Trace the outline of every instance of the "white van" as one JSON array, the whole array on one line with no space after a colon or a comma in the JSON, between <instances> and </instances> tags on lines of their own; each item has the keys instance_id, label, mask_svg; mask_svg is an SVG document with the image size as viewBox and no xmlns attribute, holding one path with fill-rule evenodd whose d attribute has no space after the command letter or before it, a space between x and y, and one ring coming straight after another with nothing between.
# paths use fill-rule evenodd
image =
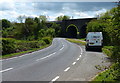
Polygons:
<instances>
[{"instance_id":1,"label":"white van","mask_svg":"<svg viewBox=\"0 0 120 83\"><path fill-rule=\"evenodd\" d=\"M102 32L89 32L86 37L86 42L87 42L86 46L86 50L88 50L88 48L95 47L100 48L101 49L103 45L103 37Z\"/></svg>"}]
</instances>

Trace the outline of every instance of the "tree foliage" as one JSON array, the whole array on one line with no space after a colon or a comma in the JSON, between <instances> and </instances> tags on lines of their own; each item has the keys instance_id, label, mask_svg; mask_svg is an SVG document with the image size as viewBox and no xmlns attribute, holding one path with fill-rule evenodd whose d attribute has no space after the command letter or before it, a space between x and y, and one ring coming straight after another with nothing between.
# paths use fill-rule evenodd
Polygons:
<instances>
[{"instance_id":1,"label":"tree foliage","mask_svg":"<svg viewBox=\"0 0 120 83\"><path fill-rule=\"evenodd\" d=\"M5 28L9 28L11 25L10 21L9 21L6 19L2 19L2 28L4 29Z\"/></svg>"},{"instance_id":2,"label":"tree foliage","mask_svg":"<svg viewBox=\"0 0 120 83\"><path fill-rule=\"evenodd\" d=\"M87 28L87 32L101 32L99 31L103 32L104 38L104 44L107 45L120 45L120 41L119 43L120 39L120 7L118 7L120 6L116 7L112 9L104 14L101 14L100 18L99 18L96 20L94 20L88 23Z\"/></svg>"},{"instance_id":3,"label":"tree foliage","mask_svg":"<svg viewBox=\"0 0 120 83\"><path fill-rule=\"evenodd\" d=\"M42 21L46 22L47 21L47 17L43 15L41 15L39 16L40 22Z\"/></svg>"},{"instance_id":4,"label":"tree foliage","mask_svg":"<svg viewBox=\"0 0 120 83\"><path fill-rule=\"evenodd\" d=\"M23 22L26 17L25 15L21 16L18 16L17 20L21 23L23 23Z\"/></svg>"},{"instance_id":5,"label":"tree foliage","mask_svg":"<svg viewBox=\"0 0 120 83\"><path fill-rule=\"evenodd\" d=\"M61 21L70 19L70 16L65 16L67 15L61 16L63 15L59 16L56 18L56 21Z\"/></svg>"},{"instance_id":6,"label":"tree foliage","mask_svg":"<svg viewBox=\"0 0 120 83\"><path fill-rule=\"evenodd\" d=\"M52 24L51 28L55 29L55 34L56 36L60 36L61 34L61 28L59 24L53 23Z\"/></svg>"}]
</instances>

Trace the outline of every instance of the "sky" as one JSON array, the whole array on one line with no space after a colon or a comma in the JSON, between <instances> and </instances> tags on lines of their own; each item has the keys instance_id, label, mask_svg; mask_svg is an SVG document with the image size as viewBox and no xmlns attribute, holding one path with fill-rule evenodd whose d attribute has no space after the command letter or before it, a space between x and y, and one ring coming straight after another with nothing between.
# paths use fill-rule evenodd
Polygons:
<instances>
[{"instance_id":1,"label":"sky","mask_svg":"<svg viewBox=\"0 0 120 83\"><path fill-rule=\"evenodd\" d=\"M96 16L109 10L115 6L116 5L114 5L110 3L105 3L108 2L114 2L119 0L60 0L62 1L54 0L19 0L21 1L15 0L0 0L0 19L7 19L11 21L17 21L17 17L21 15L21 16L25 15L27 17L37 17L41 15L43 15L47 16L48 20L50 21L54 21L56 17L60 16L61 15L67 15L74 19L81 18L91 18ZM106 2L104 3L90 3L92 4L86 3L79 3L84 1L85 2Z\"/></svg>"}]
</instances>

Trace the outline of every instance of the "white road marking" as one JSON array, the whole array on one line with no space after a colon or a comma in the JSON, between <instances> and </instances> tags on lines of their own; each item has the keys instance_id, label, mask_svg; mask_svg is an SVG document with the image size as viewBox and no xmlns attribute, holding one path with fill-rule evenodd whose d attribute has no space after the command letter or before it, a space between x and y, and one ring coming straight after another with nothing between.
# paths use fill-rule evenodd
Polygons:
<instances>
[{"instance_id":1,"label":"white road marking","mask_svg":"<svg viewBox=\"0 0 120 83\"><path fill-rule=\"evenodd\" d=\"M58 78L59 80L59 76L57 76L52 80L51 81L53 82L57 80Z\"/></svg>"},{"instance_id":2,"label":"white road marking","mask_svg":"<svg viewBox=\"0 0 120 83\"><path fill-rule=\"evenodd\" d=\"M19 57L12 57L14 58L4 59L1 61L8 60L14 59Z\"/></svg>"},{"instance_id":3,"label":"white road marking","mask_svg":"<svg viewBox=\"0 0 120 83\"><path fill-rule=\"evenodd\" d=\"M6 59L4 59L1 61L8 60L15 59L16 58L25 56L31 54L29 53L27 54L26 54L14 57Z\"/></svg>"},{"instance_id":4,"label":"white road marking","mask_svg":"<svg viewBox=\"0 0 120 83\"><path fill-rule=\"evenodd\" d=\"M10 68L0 71L0 73L8 71L14 68Z\"/></svg>"},{"instance_id":5,"label":"white road marking","mask_svg":"<svg viewBox=\"0 0 120 83\"><path fill-rule=\"evenodd\" d=\"M63 50L64 47L63 47L59 50Z\"/></svg>"},{"instance_id":6,"label":"white road marking","mask_svg":"<svg viewBox=\"0 0 120 83\"><path fill-rule=\"evenodd\" d=\"M49 55L42 58L35 60L37 61L45 59L57 53L55 52L51 54L49 54Z\"/></svg>"},{"instance_id":7,"label":"white road marking","mask_svg":"<svg viewBox=\"0 0 120 83\"><path fill-rule=\"evenodd\" d=\"M69 70L71 68L69 67L64 70L65 72Z\"/></svg>"},{"instance_id":8,"label":"white road marking","mask_svg":"<svg viewBox=\"0 0 120 83\"><path fill-rule=\"evenodd\" d=\"M81 56L82 55L78 56L81 57Z\"/></svg>"},{"instance_id":9,"label":"white road marking","mask_svg":"<svg viewBox=\"0 0 120 83\"><path fill-rule=\"evenodd\" d=\"M83 51L81 47L79 45L80 51L81 49L81 53L82 55Z\"/></svg>"},{"instance_id":10,"label":"white road marking","mask_svg":"<svg viewBox=\"0 0 120 83\"><path fill-rule=\"evenodd\" d=\"M72 65L75 65L76 63L77 62L73 62Z\"/></svg>"},{"instance_id":11,"label":"white road marking","mask_svg":"<svg viewBox=\"0 0 120 83\"><path fill-rule=\"evenodd\" d=\"M14 59L17 58L29 55L30 54L32 54L43 51L44 49L48 49L50 47L46 47L46 48L36 51L25 54L18 56L6 59L2 59L1 61ZM54 41L54 40L53 39L53 41Z\"/></svg>"},{"instance_id":12,"label":"white road marking","mask_svg":"<svg viewBox=\"0 0 120 83\"><path fill-rule=\"evenodd\" d=\"M81 58L77 58L77 62L79 59Z\"/></svg>"},{"instance_id":13,"label":"white road marking","mask_svg":"<svg viewBox=\"0 0 120 83\"><path fill-rule=\"evenodd\" d=\"M24 57L22 56L17 56L20 57Z\"/></svg>"}]
</instances>

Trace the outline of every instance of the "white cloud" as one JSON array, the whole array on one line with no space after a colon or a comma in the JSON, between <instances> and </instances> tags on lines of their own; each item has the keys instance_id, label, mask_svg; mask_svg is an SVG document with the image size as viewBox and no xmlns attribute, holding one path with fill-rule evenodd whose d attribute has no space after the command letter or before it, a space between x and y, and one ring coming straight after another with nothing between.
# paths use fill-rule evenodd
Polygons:
<instances>
[{"instance_id":1,"label":"white cloud","mask_svg":"<svg viewBox=\"0 0 120 83\"><path fill-rule=\"evenodd\" d=\"M8 1L10 2L2 0L1 2L0 0L0 8L3 10L10 10L16 8L14 7L15 5L13 0Z\"/></svg>"},{"instance_id":2,"label":"white cloud","mask_svg":"<svg viewBox=\"0 0 120 83\"><path fill-rule=\"evenodd\" d=\"M56 3L52 3L52 4L46 3L50 5L48 7L46 4L42 4L45 5L44 9L40 8L42 9L38 8L39 9L35 8L35 5L37 4L33 3L26 3L25 1L23 2L16 3L15 0L10 0L10 2L2 0L0 3L0 7L4 9L2 10L0 10L0 19L7 19L12 21L16 20L17 17L21 15L24 15L28 17L38 17L40 15L44 15L49 16L49 20L53 21L54 19L55 21L55 18L61 15L67 15L71 17L72 17L73 15L74 19L79 18L88 18L93 17L101 13L103 13L107 11L108 10L104 8L96 11L97 10L92 10L82 11L78 8L80 7L78 6L74 3L65 3L62 5L60 5L56 7L56 4ZM54 8L54 6L55 6L56 8L56 9L47 10L45 10L47 7ZM59 9L60 10L55 10L58 9L59 7ZM55 5L52 5L54 4L55 4ZM60 9L59 6L60 7L61 7ZM7 5L4 5L5 4Z\"/></svg>"},{"instance_id":3,"label":"white cloud","mask_svg":"<svg viewBox=\"0 0 120 83\"><path fill-rule=\"evenodd\" d=\"M102 13L104 13L108 10L104 9L102 9L95 12L97 15L98 15Z\"/></svg>"}]
</instances>

